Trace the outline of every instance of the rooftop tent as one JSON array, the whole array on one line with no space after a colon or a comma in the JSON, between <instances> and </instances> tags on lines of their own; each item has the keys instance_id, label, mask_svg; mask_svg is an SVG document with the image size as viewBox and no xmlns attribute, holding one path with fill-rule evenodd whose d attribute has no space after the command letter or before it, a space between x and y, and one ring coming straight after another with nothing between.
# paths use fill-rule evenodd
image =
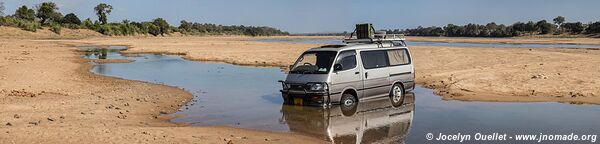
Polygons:
<instances>
[{"instance_id":1,"label":"rooftop tent","mask_svg":"<svg viewBox=\"0 0 600 144\"><path fill-rule=\"evenodd\" d=\"M376 31L371 23L367 23L363 24L356 24L356 27L354 32L352 32L348 37L348 35L344 38L343 42L347 44L354 43L370 44L377 43L381 44L384 43L391 43L395 46L405 46L405 42L404 44L405 39L404 35L400 34L388 34L387 35L385 31Z\"/></svg>"},{"instance_id":2,"label":"rooftop tent","mask_svg":"<svg viewBox=\"0 0 600 144\"><path fill-rule=\"evenodd\" d=\"M374 31L375 31L372 24L368 23L364 23L366 24L357 24L356 27L356 33L357 39L370 39L374 38Z\"/></svg>"}]
</instances>

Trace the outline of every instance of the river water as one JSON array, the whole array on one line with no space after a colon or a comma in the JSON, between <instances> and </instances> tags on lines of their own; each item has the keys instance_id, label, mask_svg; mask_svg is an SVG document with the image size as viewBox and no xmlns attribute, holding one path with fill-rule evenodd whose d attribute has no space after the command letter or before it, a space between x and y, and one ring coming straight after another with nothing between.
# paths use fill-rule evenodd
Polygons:
<instances>
[{"instance_id":1,"label":"river water","mask_svg":"<svg viewBox=\"0 0 600 144\"><path fill-rule=\"evenodd\" d=\"M193 100L174 114L173 122L190 124L194 126L205 126L222 125L243 128L303 134L338 143L457 143L456 141L430 141L425 138L427 133L444 134L506 133L510 135L523 134L598 134L600 130L600 105L576 105L548 102L527 103L446 101L433 94L432 90L418 87L407 98L404 105L400 107L392 107L387 99L360 103L358 112L351 116L343 116L338 106L327 108L284 105L279 91L282 86L276 81L285 79L285 73L278 68L263 68L233 65L229 64L189 61L178 56L157 54L141 54L137 57L123 57L118 50L95 51L86 52L85 58L129 59L136 61L129 63L114 63L96 64L90 71L102 75L169 85L182 88L194 95ZM544 143L572 143L573 141L544 141ZM531 143L535 141L508 141L510 143ZM484 141L488 143L506 143L507 141ZM479 141L466 141L465 143L483 143ZM576 143L591 143L587 141L574 141ZM109 47L116 50L125 47Z\"/></svg>"}]
</instances>

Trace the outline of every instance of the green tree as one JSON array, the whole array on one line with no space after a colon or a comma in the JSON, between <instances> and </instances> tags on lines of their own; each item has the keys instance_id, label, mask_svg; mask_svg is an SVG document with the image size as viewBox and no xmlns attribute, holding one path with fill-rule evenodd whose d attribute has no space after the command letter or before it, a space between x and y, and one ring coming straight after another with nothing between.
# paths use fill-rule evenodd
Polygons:
<instances>
[{"instance_id":1,"label":"green tree","mask_svg":"<svg viewBox=\"0 0 600 144\"><path fill-rule=\"evenodd\" d=\"M107 24L107 14L108 16L111 12L113 8L112 6L104 3L101 3L94 8L96 14L99 18L99 21L103 24Z\"/></svg>"},{"instance_id":2,"label":"green tree","mask_svg":"<svg viewBox=\"0 0 600 144\"><path fill-rule=\"evenodd\" d=\"M84 20L82 24L83 26L84 27L88 29L93 29L94 24L93 23L91 19L89 18L88 18Z\"/></svg>"},{"instance_id":3,"label":"green tree","mask_svg":"<svg viewBox=\"0 0 600 144\"><path fill-rule=\"evenodd\" d=\"M82 23L80 19L73 13L68 13L70 14L65 15L63 19L62 18L62 23L65 24L73 24L80 25Z\"/></svg>"},{"instance_id":4,"label":"green tree","mask_svg":"<svg viewBox=\"0 0 600 144\"><path fill-rule=\"evenodd\" d=\"M23 5L22 7L18 8L15 12L14 16L17 18L32 21L34 21L36 16L35 15L35 11L33 9L29 9L27 6Z\"/></svg>"},{"instance_id":5,"label":"green tree","mask_svg":"<svg viewBox=\"0 0 600 144\"><path fill-rule=\"evenodd\" d=\"M600 21L596 22L588 24L588 27L586 29L586 33L591 34L595 34L600 33Z\"/></svg>"},{"instance_id":6,"label":"green tree","mask_svg":"<svg viewBox=\"0 0 600 144\"><path fill-rule=\"evenodd\" d=\"M57 13L58 8L55 3L51 2L44 2L39 5L37 9L37 17L40 18L42 24L46 23L48 20L52 20L56 21L56 19L59 14L58 11Z\"/></svg>"},{"instance_id":7,"label":"green tree","mask_svg":"<svg viewBox=\"0 0 600 144\"><path fill-rule=\"evenodd\" d=\"M585 27L584 26L581 22L576 22L572 23L564 23L562 27L564 29L574 34L579 34L584 31Z\"/></svg>"},{"instance_id":8,"label":"green tree","mask_svg":"<svg viewBox=\"0 0 600 144\"><path fill-rule=\"evenodd\" d=\"M143 23L143 25L144 29L148 31L148 33L153 35L156 36L160 34L161 34L160 31L160 27L155 25L152 23L146 22L148 23Z\"/></svg>"},{"instance_id":9,"label":"green tree","mask_svg":"<svg viewBox=\"0 0 600 144\"><path fill-rule=\"evenodd\" d=\"M557 17L553 19L554 23L560 27L565 21L565 17L561 16L557 16Z\"/></svg>"},{"instance_id":10,"label":"green tree","mask_svg":"<svg viewBox=\"0 0 600 144\"><path fill-rule=\"evenodd\" d=\"M546 34L553 33L555 29L555 25L552 24L547 22L546 20L540 20L542 21L538 21L535 26L540 30L540 34Z\"/></svg>"},{"instance_id":11,"label":"green tree","mask_svg":"<svg viewBox=\"0 0 600 144\"><path fill-rule=\"evenodd\" d=\"M184 20L183 19L180 23L180 26L178 28L181 32L186 33L188 33L192 31L193 25L193 24Z\"/></svg>"},{"instance_id":12,"label":"green tree","mask_svg":"<svg viewBox=\"0 0 600 144\"><path fill-rule=\"evenodd\" d=\"M154 25L159 27L159 32L161 36L164 36L164 34L168 34L169 32L170 27L167 21L161 18L157 18L153 20L153 23Z\"/></svg>"}]
</instances>

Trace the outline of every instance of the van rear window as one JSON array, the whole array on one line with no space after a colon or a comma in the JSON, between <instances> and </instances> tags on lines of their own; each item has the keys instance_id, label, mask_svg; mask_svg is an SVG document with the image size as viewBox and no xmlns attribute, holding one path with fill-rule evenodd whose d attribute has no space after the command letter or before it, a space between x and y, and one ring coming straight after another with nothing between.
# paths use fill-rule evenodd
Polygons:
<instances>
[{"instance_id":1,"label":"van rear window","mask_svg":"<svg viewBox=\"0 0 600 144\"><path fill-rule=\"evenodd\" d=\"M410 63L409 54L408 56L408 51L405 49L394 49L392 50L388 50L387 55L388 53L389 63L389 64L393 66L396 65L401 65L408 64Z\"/></svg>"},{"instance_id":2,"label":"van rear window","mask_svg":"<svg viewBox=\"0 0 600 144\"><path fill-rule=\"evenodd\" d=\"M388 65L387 54L385 50L377 50L375 51L362 51L361 54L361 58L363 63L363 67L366 69L378 68L383 67L387 67Z\"/></svg>"}]
</instances>

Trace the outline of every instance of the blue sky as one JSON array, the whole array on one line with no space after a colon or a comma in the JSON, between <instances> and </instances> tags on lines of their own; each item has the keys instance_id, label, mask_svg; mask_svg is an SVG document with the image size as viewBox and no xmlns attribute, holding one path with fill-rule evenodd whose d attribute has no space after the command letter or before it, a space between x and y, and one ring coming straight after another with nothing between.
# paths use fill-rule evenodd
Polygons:
<instances>
[{"instance_id":1,"label":"blue sky","mask_svg":"<svg viewBox=\"0 0 600 144\"><path fill-rule=\"evenodd\" d=\"M109 17L109 21L117 22L126 19L137 21L148 21L160 16L173 25L178 25L181 20L228 25L245 25L270 26L294 33L353 31L354 24L367 22L374 23L377 29L410 28L418 26L443 26L449 23L460 24L473 23L484 24L491 21L503 24L511 24L517 21L522 21L546 19L550 20L559 15L565 16L568 21L581 21L585 23L592 21L600 21L600 1L596 0L491 0L414 0L410 1L400 0L350 0L346 1L338 0L202 0L82 0L53 0L60 7L59 11L64 14L73 12L83 19L89 17L97 20L92 8L99 3L106 3L111 5L115 8ZM22 5L33 6L47 0L0 0L5 2L5 14L13 14L16 8Z\"/></svg>"}]
</instances>

